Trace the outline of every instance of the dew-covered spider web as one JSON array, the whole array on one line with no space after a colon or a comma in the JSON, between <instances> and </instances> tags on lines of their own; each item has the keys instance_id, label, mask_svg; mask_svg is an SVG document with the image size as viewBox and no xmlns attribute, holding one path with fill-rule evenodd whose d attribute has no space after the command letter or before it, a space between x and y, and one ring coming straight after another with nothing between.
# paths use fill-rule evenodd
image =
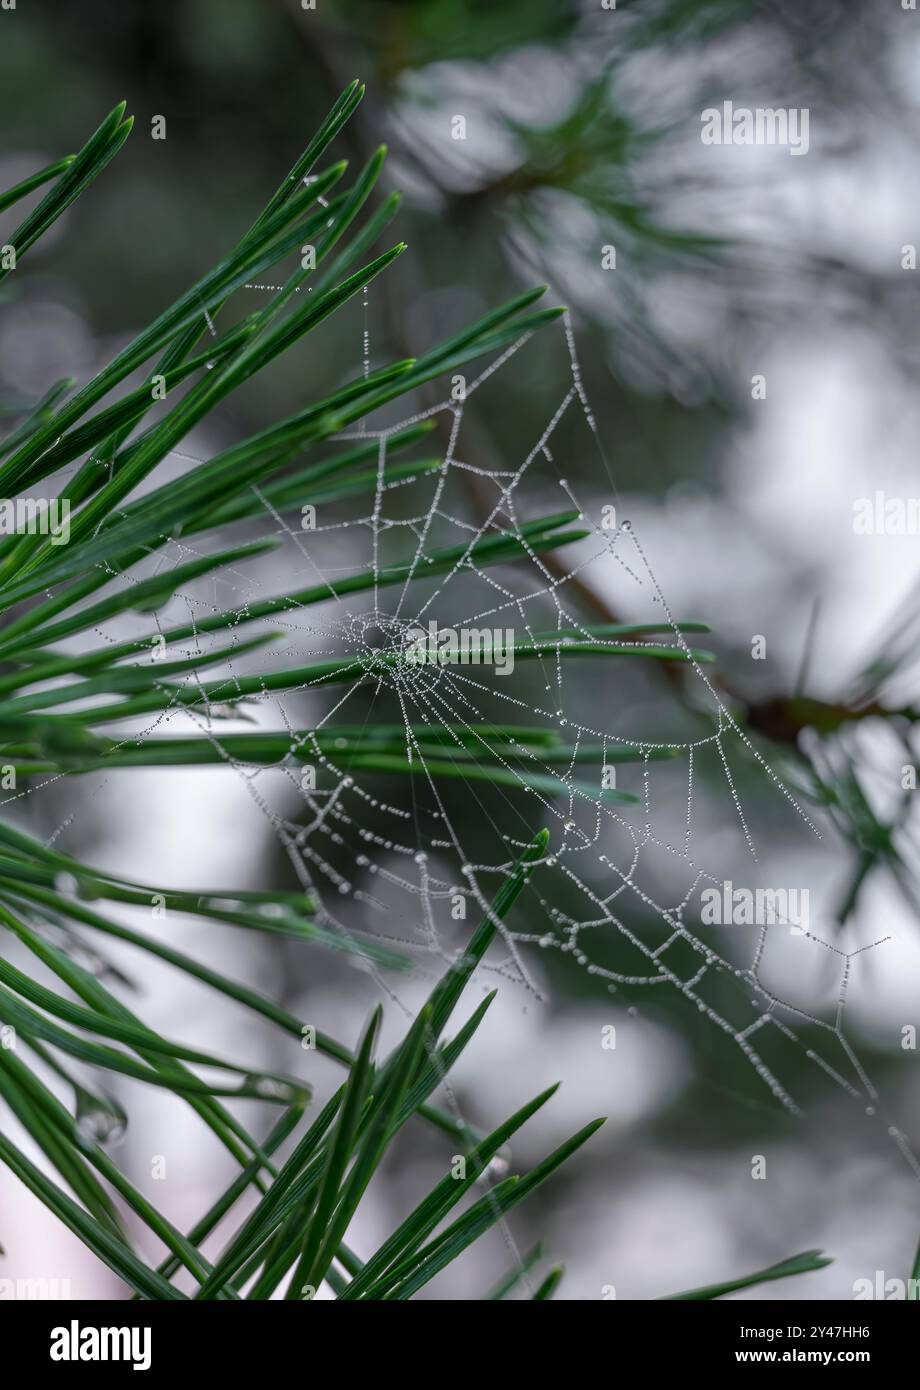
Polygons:
<instances>
[{"instance_id":1,"label":"dew-covered spider web","mask_svg":"<svg viewBox=\"0 0 920 1390\"><path fill-rule=\"evenodd\" d=\"M527 335L439 400L404 419L358 427L337 437L333 447L363 454L366 486L350 497L315 495L315 517L276 503L262 490L259 532L280 538L292 598L262 620L279 637L267 656L240 655L218 698L202 682L198 705L174 704L130 733L132 741L193 732L218 751L264 814L323 925L357 943L372 941L410 958L417 973L434 980L455 960L538 829L547 827L550 843L479 973L539 1000L550 954L563 956L634 1014L669 996L711 1023L779 1105L798 1114L803 1101L783 1072L791 1047L858 1109L882 1124L918 1177L920 1167L904 1133L892 1122L847 1033L847 990L869 951L884 944L773 911L762 923L706 925L700 907L705 890L722 888L743 861L752 890L761 871L749 804L765 800L809 843L820 837L814 822L739 725L696 645L702 640L666 600L637 532L619 506L608 458L583 384L572 326L566 315L534 341L553 340L567 373L536 437L520 441L513 459L484 438L476 415L479 392L499 392L507 373L536 371ZM774 966L774 948L815 954L824 988L814 1000L789 993ZM189 652L210 650L206 619L227 604L199 587L176 595L196 633ZM241 623L269 590L242 566L228 577ZM583 500L565 461L595 459L597 484ZM616 613L606 621L586 617L586 595L610 594ZM266 674L260 689L237 701L233 682L256 669ZM270 760L256 752L258 736L281 732L285 743ZM166 565L195 558L192 542L173 541ZM370 965L383 990L398 1002L399 981ZM365 374L371 367L366 293L362 333ZM405 463L405 441L427 458ZM555 549L549 540L569 533L580 537ZM445 632L446 658L434 657Z\"/></svg>"}]
</instances>

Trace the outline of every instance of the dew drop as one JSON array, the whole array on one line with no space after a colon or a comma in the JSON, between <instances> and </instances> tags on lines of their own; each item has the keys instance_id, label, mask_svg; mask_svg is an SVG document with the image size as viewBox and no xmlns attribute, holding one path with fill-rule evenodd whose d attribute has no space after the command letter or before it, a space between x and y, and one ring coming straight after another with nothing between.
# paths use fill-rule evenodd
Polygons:
<instances>
[{"instance_id":1,"label":"dew drop","mask_svg":"<svg viewBox=\"0 0 920 1390\"><path fill-rule=\"evenodd\" d=\"M118 1103L109 1097L102 1099L87 1092L80 1091L77 1096L76 1113L76 1125L78 1133L85 1139L106 1148L112 1148L118 1145L124 1137L127 1127L127 1116Z\"/></svg>"}]
</instances>

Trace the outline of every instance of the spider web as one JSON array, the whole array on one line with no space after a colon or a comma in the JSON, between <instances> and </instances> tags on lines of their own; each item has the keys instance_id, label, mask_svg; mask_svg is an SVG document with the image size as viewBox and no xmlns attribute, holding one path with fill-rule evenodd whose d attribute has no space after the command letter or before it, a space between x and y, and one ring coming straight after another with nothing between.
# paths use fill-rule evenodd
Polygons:
<instances>
[{"instance_id":1,"label":"spider web","mask_svg":"<svg viewBox=\"0 0 920 1390\"><path fill-rule=\"evenodd\" d=\"M366 426L339 439L377 442L377 477L371 513L297 532L263 496L266 513L320 583L330 583L330 615L321 623L301 609L296 623L317 640L309 659L355 654L353 673L309 731L298 733L286 697L264 694L292 735L291 766L284 769L303 804L297 818L273 807L257 788L266 773L230 759L273 825L304 888L319 901L323 921L344 931L379 934L414 953L421 968L437 972L464 944L451 944L447 906L487 915L496 892L540 824L551 829L550 846L531 877L525 910L538 924L518 931L498 922L505 955L482 967L539 996L528 960L529 947L565 952L609 989L632 998L653 987L675 988L739 1049L775 1098L794 1113L800 1106L757 1044L769 1032L801 1045L795 1026L809 1024L826 1033L834 1061L808 1046L807 1059L871 1114L881 1114L880 1097L845 1033L847 990L860 956L882 943L874 940L850 950L801 926L796 934L835 963L840 987L831 1019L809 1011L771 990L766 965L770 937L796 926L781 915L732 941L732 953L718 951L698 927L700 889L723 884L724 876L698 862L694 852L694 775L702 759L716 762L751 864L757 865L757 851L729 758L730 745L741 749L812 837L820 832L738 725L687 643L630 521L606 531L581 503L553 457L562 423L579 416L615 496L612 473L582 378L570 316L562 320L570 382L522 462L507 468L486 468L466 458L464 423L472 398L519 353L528 338L520 339L454 396L376 431ZM563 654L572 641L640 650L643 642L596 636L579 617L578 582L584 574L613 562L620 580L666 629L656 641L682 655L715 727L697 739L662 743L616 732L603 704L591 723L570 713L567 685L576 664ZM404 660L409 636L446 615L449 629L510 628L526 645L555 632L555 646L538 658L544 696L534 701L530 666L502 681L486 668L456 664L410 664ZM361 726L368 728L380 703L396 711L409 778L390 779L390 800L337 759L322 732L348 718L349 701L368 686L374 691ZM538 485L548 473L590 534L564 569L552 567L530 546L524 524L529 484ZM422 732L432 730L439 744L465 752L469 777L463 784L505 853L486 860L469 856L463 819L449 805ZM387 482L388 445L402 430L441 417L447 444L432 476ZM321 543L344 531L362 547L374 580L370 604L346 602L334 590L337 568L317 556ZM651 814L654 759L677 754L685 767L683 835L666 837ZM640 755L641 804L634 810L608 804L602 788L619 751ZM478 566L472 548L497 530L515 536L523 553L507 577ZM475 780L478 756L528 797L527 825L503 788L492 788L486 803ZM425 585L425 570L437 536L445 531L465 547L445 576ZM591 959L591 942L610 932L635 956L635 968L619 970ZM663 898L657 874L642 875L648 850L667 856L669 889L677 871L680 889ZM543 730L554 742L542 750L528 735L504 743L497 735L496 721ZM706 988L716 976L736 985L731 1011L708 1002ZM364 374L370 373L369 296L364 292L362 338ZM307 753L325 785L309 790L297 779ZM587 743L600 755L590 783L578 773ZM919 1177L920 1167L902 1132L891 1124L887 1129ZM470 476L477 480L479 515L462 514ZM406 536L412 549L405 578L390 586L388 566L405 565ZM348 922L340 911L343 896L359 907ZM213 720L196 721L219 743ZM558 881L566 888L564 906L554 901ZM558 783L558 793L541 790L544 777Z\"/></svg>"},{"instance_id":2,"label":"spider web","mask_svg":"<svg viewBox=\"0 0 920 1390\"><path fill-rule=\"evenodd\" d=\"M737 724L665 598L640 539L628 519L609 529L582 503L557 460L588 443L612 497L618 494L584 386L571 321L560 320L569 380L521 462L505 467L483 467L468 430L472 402L522 352L527 334L454 395L376 430L366 425L335 437L345 448L373 444L377 470L370 512L341 519L330 504L310 532L299 528L257 488L268 530L280 536L309 582L329 588L326 602L290 608L268 619L303 663L340 663L334 685L323 674L223 704L202 687L199 707L173 705L130 738L156 738L176 722L208 739L270 824L320 922L359 943L372 937L411 956L417 973L435 978L459 953L541 825L551 837L515 910L520 927L497 921L499 941L479 969L540 1000L541 951L565 955L637 1014L636 1000L670 990L712 1023L780 1105L797 1114L802 1106L769 1053L791 1043L834 1086L881 1123L918 1178L920 1165L905 1135L890 1119L846 1032L845 1015L849 983L875 940L848 949L809 927L796 933L836 974L837 1001L829 1012L786 997L770 980L770 944L797 924L780 916L747 930L700 925L700 894L728 877L706 862L713 836L698 827L697 785L703 775L720 785L731 809L730 823L754 874L759 873L757 847L733 763L764 781L806 839L820 836L807 813ZM594 573L608 591L613 573L631 611L640 607L692 690L700 736L656 741L626 730L617 681L635 682L630 710L641 717L649 689L645 661L576 654L566 648L645 650L644 636L598 635L580 616L586 575ZM410 645L430 622L451 630L512 629L515 650L527 654L504 679L490 666L407 660ZM526 518L554 489L589 534L576 545L544 555L531 541ZM388 452L402 432L432 421L443 431L436 465L392 480ZM241 718L290 736L287 755L272 765L240 759L229 745L227 722ZM473 547L500 532L514 537L521 549L513 565L480 565ZM262 591L249 575L230 571L241 619ZM193 623L222 610L195 591L177 593ZM444 573L427 576L434 552L459 542L457 558ZM364 562L373 584L350 596L339 582ZM639 799L628 806L609 794L619 771ZM409 1014L392 981L367 962L381 990ZM398 766L380 767L379 739L399 745ZM176 538L167 564L196 556L194 547ZM371 369L366 291L362 335L365 376ZM353 753L357 736L366 738L370 766ZM818 1032L821 1048L798 1036L803 1027ZM447 1100L462 1126L466 1123L446 1081ZM192 651L206 651L206 634L197 634Z\"/></svg>"}]
</instances>

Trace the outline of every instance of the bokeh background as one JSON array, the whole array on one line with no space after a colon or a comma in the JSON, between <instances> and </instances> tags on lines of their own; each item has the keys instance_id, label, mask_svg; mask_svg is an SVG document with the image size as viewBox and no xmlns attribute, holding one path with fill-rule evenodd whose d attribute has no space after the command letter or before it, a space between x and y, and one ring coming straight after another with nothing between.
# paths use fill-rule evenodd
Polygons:
<instances>
[{"instance_id":1,"label":"bokeh background","mask_svg":"<svg viewBox=\"0 0 920 1390\"><path fill-rule=\"evenodd\" d=\"M745 1272L814 1246L835 1256L827 1269L768 1287L753 1296L849 1299L857 1278L907 1277L920 1231L918 1179L889 1126L917 1143L918 1053L902 1046L904 1027L920 1024L920 949L914 815L900 778L912 755L910 707L917 699L914 657L918 537L854 535L855 498L916 495L918 277L904 248L920 243L920 188L916 159L920 18L891 0L855 5L844 0L623 0L611 11L595 0L317 0L198 0L153 4L92 0L70 7L37 1L2 14L0 178L5 185L76 146L120 98L138 120L125 152L32 255L27 290L0 310L0 380L4 402L38 395L63 374L84 378L218 257L251 221L341 88L359 75L368 93L337 147L357 165L383 140L391 150L382 188L405 193L397 230L411 248L359 309L329 327L320 353L291 353L188 442L201 458L340 383L359 367L366 325L374 364L416 351L535 282L570 306L584 379L616 488L584 432L562 439L567 478L593 512L612 500L632 522L673 609L712 624L720 691L765 757L806 791L817 757L841 799L816 841L748 757L732 762L769 882L810 884L813 929L844 952L891 938L857 961L847 1002L846 1032L884 1098L884 1122L808 1062L818 1031L806 1020L775 1063L804 1110L798 1119L779 1108L735 1046L679 999L611 994L571 962L546 953L532 963L544 1000L505 988L457 1076L457 1099L474 1124L493 1123L553 1079L564 1085L513 1151L526 1164L595 1114L611 1117L599 1136L511 1222L518 1250L539 1240L566 1265L563 1299L648 1298ZM222 770L86 778L34 800L30 822L50 833L66 822L68 851L139 880L246 887L286 882L283 855L245 790ZM185 924L185 944L349 1042L375 1000L374 981L339 958ZM127 1086L118 1094L133 1116L119 1151L135 1182L188 1228L228 1178L227 1166L185 1109ZM570 382L564 337L550 330L469 411L467 447L486 468L523 459ZM302 1065L295 1049L167 973L124 959L142 1014L165 1033L281 1068ZM112 1277L3 1172L0 1177L3 1277L66 1279L75 1298L120 1296ZM704 716L693 685L652 672L572 693L574 712L602 703L609 726L649 737L693 738ZM351 1245L371 1248L444 1168L444 1143L414 1127L375 1187ZM730 98L738 105L809 108L810 151L702 145L699 113ZM716 763L701 767L695 794L700 837L740 883L746 846ZM833 1019L840 973L828 953L778 959L777 976L815 1017ZM497 1233L430 1286L430 1298L477 1298L514 1258ZM641 614L614 567L592 566L579 599L583 618ZM664 816L685 816L685 783L656 785ZM475 853L481 828L458 801L453 809ZM533 494L535 515L558 504L547 479ZM283 557L261 579L274 592L289 578ZM613 1053L596 1045L602 1026L615 1023L621 1040ZM314 1061L318 1093L335 1084L335 1069ZM398 987L410 1009L425 993L422 979ZM752 1156L766 1156L767 1180L751 1181ZM167 1157L166 1182L151 1178L152 1156ZM466 116L467 140L450 139L454 115ZM167 139L149 137L156 115L166 116ZM754 635L766 637L766 660L751 659ZM616 270L602 269L603 247L616 247ZM753 376L766 377L766 399L752 399ZM789 708L801 692L823 706Z\"/></svg>"}]
</instances>

